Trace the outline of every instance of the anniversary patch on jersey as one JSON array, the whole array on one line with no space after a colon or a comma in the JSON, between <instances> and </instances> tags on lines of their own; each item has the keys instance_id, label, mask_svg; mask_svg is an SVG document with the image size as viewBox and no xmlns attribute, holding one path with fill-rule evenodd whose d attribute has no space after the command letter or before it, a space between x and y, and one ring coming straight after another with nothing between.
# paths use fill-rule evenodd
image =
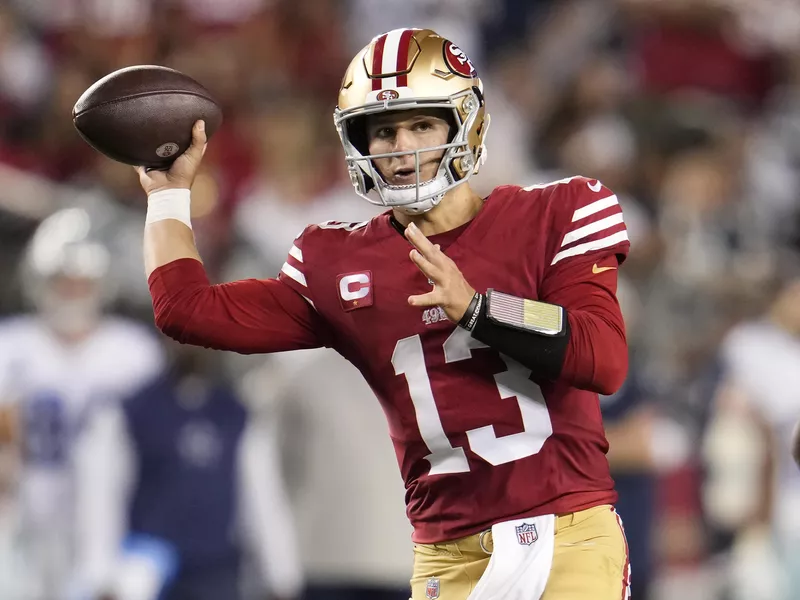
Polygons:
<instances>
[{"instance_id":1,"label":"anniversary patch on jersey","mask_svg":"<svg viewBox=\"0 0 800 600\"><path fill-rule=\"evenodd\" d=\"M427 325L429 325L440 322L448 321L447 316L444 310L441 307L437 306L429 309L427 309L423 312L422 321Z\"/></svg>"}]
</instances>

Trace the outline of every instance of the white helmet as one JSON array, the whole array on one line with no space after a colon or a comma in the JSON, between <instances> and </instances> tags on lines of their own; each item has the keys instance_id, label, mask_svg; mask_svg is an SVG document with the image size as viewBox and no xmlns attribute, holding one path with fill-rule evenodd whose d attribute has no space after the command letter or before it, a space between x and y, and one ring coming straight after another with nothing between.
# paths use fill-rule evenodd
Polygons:
<instances>
[{"instance_id":1,"label":"white helmet","mask_svg":"<svg viewBox=\"0 0 800 600\"><path fill-rule=\"evenodd\" d=\"M92 238L91 219L86 211L76 208L69 208L54 213L40 224L28 245L22 265L22 279L23 291L50 326L60 333L73 334L88 330L98 319L105 304L111 298L113 287L108 280L110 256L106 246ZM73 292L63 290L63 281L78 281L87 284Z\"/></svg>"},{"instance_id":2,"label":"white helmet","mask_svg":"<svg viewBox=\"0 0 800 600\"><path fill-rule=\"evenodd\" d=\"M486 156L484 141L490 118L485 111L482 83L466 54L453 43L426 29L397 29L376 37L353 59L343 79L334 116L334 122L342 142L351 180L358 194L372 203L399 209L409 214L424 213L437 205L448 191L465 182L478 171ZM411 151L369 155L365 115L388 111L410 110L415 108L434 108L452 110L454 129L447 144ZM407 185L388 185L375 167L372 159L414 155L417 174L415 183ZM445 150L435 177L427 181L419 182L420 153Z\"/></svg>"}]
</instances>

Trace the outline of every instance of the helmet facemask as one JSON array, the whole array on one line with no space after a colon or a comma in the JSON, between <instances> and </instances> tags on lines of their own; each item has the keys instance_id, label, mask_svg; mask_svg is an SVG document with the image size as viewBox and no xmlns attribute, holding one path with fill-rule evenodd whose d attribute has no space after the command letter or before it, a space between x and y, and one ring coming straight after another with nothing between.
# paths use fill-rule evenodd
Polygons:
<instances>
[{"instance_id":1,"label":"helmet facemask","mask_svg":"<svg viewBox=\"0 0 800 600\"><path fill-rule=\"evenodd\" d=\"M469 134L474 125L482 107L482 102L475 90L467 89L448 97L434 98L399 98L373 102L348 109L335 111L334 121L345 151L345 157L351 181L357 193L371 203L400 210L409 214L421 214L437 206L446 193L467 181L483 162L485 155L483 145L475 152L469 145ZM450 141L441 145L413 150L369 155L365 124L367 115L392 111L421 109L446 109L452 118ZM374 164L374 159L408 156L413 155L416 174L414 184L392 185L387 183ZM434 178L420 182L420 156L428 152L444 151Z\"/></svg>"}]
</instances>

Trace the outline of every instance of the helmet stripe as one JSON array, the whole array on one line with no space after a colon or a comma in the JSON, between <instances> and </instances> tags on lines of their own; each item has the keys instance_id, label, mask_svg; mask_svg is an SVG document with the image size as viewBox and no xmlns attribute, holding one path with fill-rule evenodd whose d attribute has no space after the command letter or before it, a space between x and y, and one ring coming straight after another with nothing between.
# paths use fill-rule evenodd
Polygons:
<instances>
[{"instance_id":1,"label":"helmet stripe","mask_svg":"<svg viewBox=\"0 0 800 600\"><path fill-rule=\"evenodd\" d=\"M384 34L376 41L373 47L372 68L372 90L380 90L382 81L379 76L380 76L382 72L383 58L384 50L388 34Z\"/></svg>"},{"instance_id":2,"label":"helmet stripe","mask_svg":"<svg viewBox=\"0 0 800 600\"><path fill-rule=\"evenodd\" d=\"M391 31L386 34L386 41L384 46L382 66L382 74L392 74L397 72L398 55L401 38L406 29L397 29ZM383 89L391 89L397 87L397 76L382 77L381 84ZM403 61L407 60L404 57Z\"/></svg>"},{"instance_id":3,"label":"helmet stripe","mask_svg":"<svg viewBox=\"0 0 800 600\"><path fill-rule=\"evenodd\" d=\"M408 63L410 42L413 35L413 30L407 28L402 34L400 38L396 64L396 71L399 73L408 70ZM397 83L398 87L407 87L408 83L408 79L407 74L397 75Z\"/></svg>"}]
</instances>

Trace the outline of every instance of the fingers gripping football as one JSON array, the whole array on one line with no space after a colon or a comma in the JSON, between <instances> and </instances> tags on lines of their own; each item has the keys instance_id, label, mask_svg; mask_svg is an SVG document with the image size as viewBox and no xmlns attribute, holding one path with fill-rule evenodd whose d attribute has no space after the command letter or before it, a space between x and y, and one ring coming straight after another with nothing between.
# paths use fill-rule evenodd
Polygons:
<instances>
[{"instance_id":1,"label":"fingers gripping football","mask_svg":"<svg viewBox=\"0 0 800 600\"><path fill-rule=\"evenodd\" d=\"M142 187L148 195L168 189L190 189L195 179L207 147L207 138L204 121L200 120L195 123L192 130L192 142L189 148L175 160L167 171L152 170L141 167L136 167Z\"/></svg>"},{"instance_id":2,"label":"fingers gripping football","mask_svg":"<svg viewBox=\"0 0 800 600\"><path fill-rule=\"evenodd\" d=\"M440 246L432 244L419 230L412 222L405 230L405 235L415 248L410 251L410 259L433 283L434 289L428 293L409 297L408 301L410 305L420 307L440 306L445 312L449 320L456 323L460 321L467 309L475 293L454 262L442 252Z\"/></svg>"}]
</instances>

